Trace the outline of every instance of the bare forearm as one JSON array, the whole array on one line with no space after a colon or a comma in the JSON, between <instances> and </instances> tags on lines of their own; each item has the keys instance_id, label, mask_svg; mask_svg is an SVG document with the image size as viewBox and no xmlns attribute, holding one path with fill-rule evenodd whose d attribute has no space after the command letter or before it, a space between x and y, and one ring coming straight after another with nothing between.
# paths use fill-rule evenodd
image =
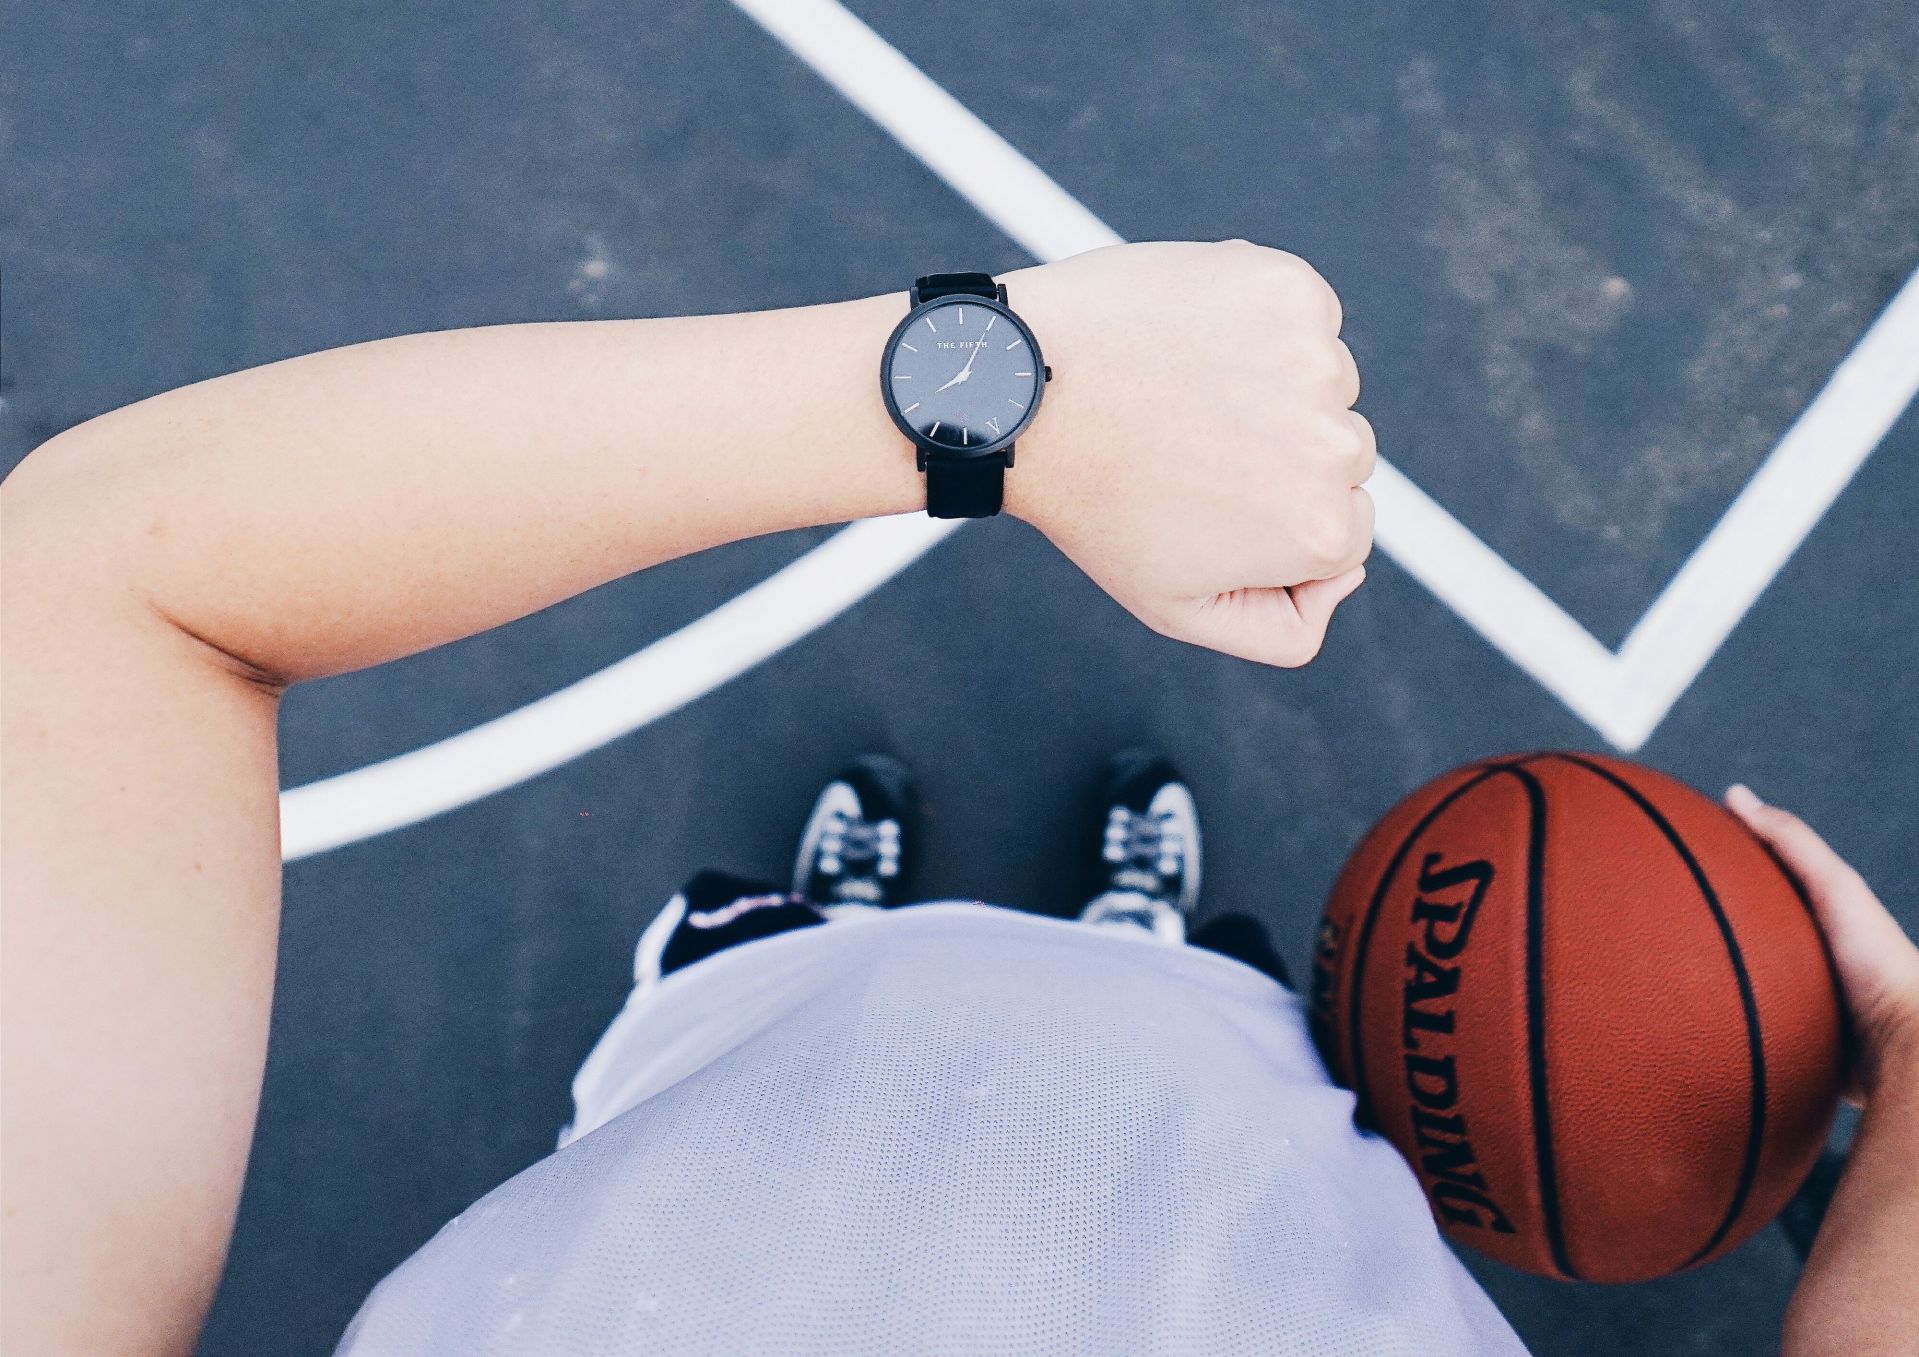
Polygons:
<instances>
[{"instance_id":1,"label":"bare forearm","mask_svg":"<svg viewBox=\"0 0 1919 1357\"><path fill-rule=\"evenodd\" d=\"M1910 1353L1919 1341L1919 1042L1896 1056L1889 1054L1863 1118L1846 1167L1788 1311L1783 1342L1784 1357L1876 1357Z\"/></svg>"},{"instance_id":2,"label":"bare forearm","mask_svg":"<svg viewBox=\"0 0 1919 1357\"><path fill-rule=\"evenodd\" d=\"M84 530L84 548L133 582L162 616L270 676L288 681L364 667L480 631L664 559L758 533L911 510L924 501L909 451L884 414L876 389L876 355L906 299L887 297L757 315L515 326L404 337L295 359L171 392L80 426L34 455L41 505Z\"/></svg>"},{"instance_id":3,"label":"bare forearm","mask_svg":"<svg viewBox=\"0 0 1919 1357\"><path fill-rule=\"evenodd\" d=\"M5 487L5 767L7 1292L7 1350L149 1353L188 1350L218 1273L243 1169L265 1040L279 880L274 743L278 684L377 663L485 629L667 557L747 535L917 507L918 474L876 397L876 356L905 299L884 298L783 313L679 320L509 327L411 337L301 358L170 393L79 426L33 454Z\"/></svg>"}]
</instances>

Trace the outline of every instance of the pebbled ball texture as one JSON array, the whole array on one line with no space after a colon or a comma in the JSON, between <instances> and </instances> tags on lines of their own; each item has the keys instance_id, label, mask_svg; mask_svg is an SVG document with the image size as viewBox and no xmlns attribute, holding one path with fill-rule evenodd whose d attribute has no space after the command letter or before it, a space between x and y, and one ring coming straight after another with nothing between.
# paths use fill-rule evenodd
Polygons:
<instances>
[{"instance_id":1,"label":"pebbled ball texture","mask_svg":"<svg viewBox=\"0 0 1919 1357\"><path fill-rule=\"evenodd\" d=\"M1798 888L1768 851L1724 808L1673 779L1628 761L1591 754L1538 753L1487 759L1437 777L1387 813L1356 849L1331 894L1316 941L1311 999L1315 1037L1334 1077L1357 1094L1357 1118L1392 1140L1416 1171L1444 1233L1501 1262L1542 1275L1605 1282L1650 1280L1722 1256L1770 1221L1788 1201L1817 1157L1837 1107L1843 1071L1841 1005L1823 940Z\"/></svg>"}]
</instances>

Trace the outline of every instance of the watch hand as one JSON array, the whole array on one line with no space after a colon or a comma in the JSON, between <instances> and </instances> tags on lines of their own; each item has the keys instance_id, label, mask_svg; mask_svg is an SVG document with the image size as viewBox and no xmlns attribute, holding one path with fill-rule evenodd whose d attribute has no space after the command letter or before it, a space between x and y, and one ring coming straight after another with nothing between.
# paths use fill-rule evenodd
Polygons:
<instances>
[{"instance_id":1,"label":"watch hand","mask_svg":"<svg viewBox=\"0 0 1919 1357\"><path fill-rule=\"evenodd\" d=\"M961 382L968 380L971 369L983 344L972 349L965 365L955 377L941 387L935 391L942 391Z\"/></svg>"}]
</instances>

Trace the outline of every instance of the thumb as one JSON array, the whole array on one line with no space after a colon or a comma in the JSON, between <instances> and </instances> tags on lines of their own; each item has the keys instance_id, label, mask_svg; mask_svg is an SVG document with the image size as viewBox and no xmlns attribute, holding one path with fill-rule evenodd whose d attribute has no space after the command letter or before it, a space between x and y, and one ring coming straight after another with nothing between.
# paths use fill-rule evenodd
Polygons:
<instances>
[{"instance_id":1,"label":"thumb","mask_svg":"<svg viewBox=\"0 0 1919 1357\"><path fill-rule=\"evenodd\" d=\"M1744 785L1730 787L1724 801L1764 843L1772 847L1802 886L1824 934L1863 1048L1863 1081L1869 1086L1887 1047L1902 1041L1919 1041L1919 950L1860 875L1799 817L1762 801Z\"/></svg>"},{"instance_id":2,"label":"thumb","mask_svg":"<svg viewBox=\"0 0 1919 1357\"><path fill-rule=\"evenodd\" d=\"M1757 836L1775 850L1782 861L1803 886L1819 922L1836 950L1856 956L1860 965L1873 969L1894 964L1913 949L1898 923L1857 872L1808 825L1793 813L1761 801L1749 788L1736 784L1727 791L1724 802Z\"/></svg>"},{"instance_id":3,"label":"thumb","mask_svg":"<svg viewBox=\"0 0 1919 1357\"><path fill-rule=\"evenodd\" d=\"M1334 611L1365 579L1365 566L1357 566L1336 576L1283 588L1245 588L1218 595L1197 605L1176 632L1179 638L1229 655L1279 667L1299 667L1313 659L1319 651Z\"/></svg>"}]
</instances>

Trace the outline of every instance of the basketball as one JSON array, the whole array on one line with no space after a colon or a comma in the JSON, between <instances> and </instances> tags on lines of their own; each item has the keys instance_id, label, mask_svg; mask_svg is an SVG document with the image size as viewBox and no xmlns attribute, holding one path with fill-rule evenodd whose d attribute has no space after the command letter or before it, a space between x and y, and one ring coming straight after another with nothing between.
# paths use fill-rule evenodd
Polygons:
<instances>
[{"instance_id":1,"label":"basketball","mask_svg":"<svg viewBox=\"0 0 1919 1357\"><path fill-rule=\"evenodd\" d=\"M1334 1077L1357 1095L1357 1118L1395 1144L1415 1170L1442 1231L1489 1257L1535 1274L1598 1282L1641 1282L1722 1256L1771 1221L1816 1160L1837 1107L1843 1074L1841 1005L1823 940L1796 883L1730 812L1672 778L1616 757L1552 752L1498 757L1447 772L1392 808L1363 840L1336 881L1316 938L1310 999L1315 1037Z\"/></svg>"}]
</instances>

